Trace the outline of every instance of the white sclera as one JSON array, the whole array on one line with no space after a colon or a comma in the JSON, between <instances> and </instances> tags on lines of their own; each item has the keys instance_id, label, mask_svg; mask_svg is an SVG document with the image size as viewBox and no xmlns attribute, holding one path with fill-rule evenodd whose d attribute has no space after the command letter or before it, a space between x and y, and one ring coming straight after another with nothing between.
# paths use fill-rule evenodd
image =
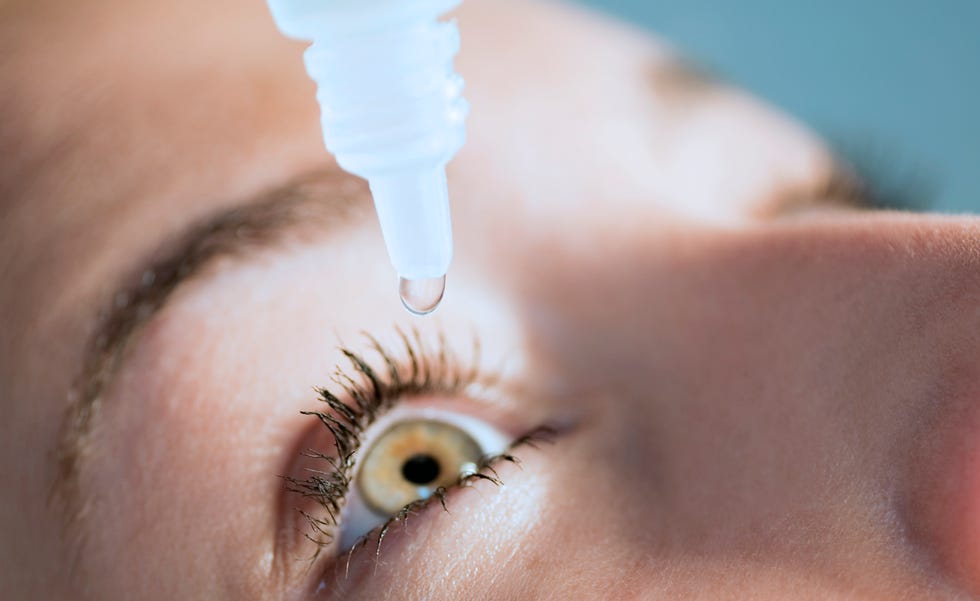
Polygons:
<instances>
[{"instance_id":1,"label":"white sclera","mask_svg":"<svg viewBox=\"0 0 980 601\"><path fill-rule=\"evenodd\" d=\"M486 421L468 415L437 409L414 409L401 407L395 410L371 427L360 451L361 455L370 451L378 434L385 431L394 424L403 421L425 419L445 423L459 428L468 434L479 445L483 455L491 456L506 452L511 443L510 437ZM344 552L350 549L361 536L386 522L390 516L378 514L372 511L364 499L357 483L362 476L359 470L354 477L354 481L343 510L339 535L339 552ZM476 471L476 465L466 465L462 473L472 473Z\"/></svg>"}]
</instances>

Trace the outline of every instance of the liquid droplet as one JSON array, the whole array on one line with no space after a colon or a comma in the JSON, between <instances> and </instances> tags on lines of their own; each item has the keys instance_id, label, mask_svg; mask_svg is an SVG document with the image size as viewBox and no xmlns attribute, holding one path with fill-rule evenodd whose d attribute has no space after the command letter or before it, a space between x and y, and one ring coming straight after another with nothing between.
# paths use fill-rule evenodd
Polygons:
<instances>
[{"instance_id":1,"label":"liquid droplet","mask_svg":"<svg viewBox=\"0 0 980 601\"><path fill-rule=\"evenodd\" d=\"M432 313L439 305L445 292L446 276L436 278L412 279L399 278L399 294L403 305L410 313L420 316Z\"/></svg>"}]
</instances>

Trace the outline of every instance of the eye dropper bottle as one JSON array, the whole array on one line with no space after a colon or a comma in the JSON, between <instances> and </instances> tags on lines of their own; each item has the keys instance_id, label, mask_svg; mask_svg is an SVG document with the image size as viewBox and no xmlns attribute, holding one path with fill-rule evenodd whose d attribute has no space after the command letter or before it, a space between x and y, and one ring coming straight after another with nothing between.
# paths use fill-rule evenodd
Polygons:
<instances>
[{"instance_id":1,"label":"eye dropper bottle","mask_svg":"<svg viewBox=\"0 0 980 601\"><path fill-rule=\"evenodd\" d=\"M460 46L457 24L436 20L462 0L267 0L279 29L289 37L313 42L304 55L307 72L317 84L323 134L326 146L343 169L368 180L390 259L399 277L399 293L405 308L416 315L430 314L438 305L445 291L445 279L452 257L452 237L445 167L465 141L464 122L470 108L462 97L463 79L453 70L453 60Z\"/></svg>"}]
</instances>

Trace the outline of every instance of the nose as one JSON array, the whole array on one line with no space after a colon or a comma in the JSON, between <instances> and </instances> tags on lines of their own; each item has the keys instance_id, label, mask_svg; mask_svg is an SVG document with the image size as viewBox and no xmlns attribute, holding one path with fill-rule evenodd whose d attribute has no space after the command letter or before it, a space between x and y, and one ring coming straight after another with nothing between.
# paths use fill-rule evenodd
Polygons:
<instances>
[{"instance_id":1,"label":"nose","mask_svg":"<svg viewBox=\"0 0 980 601\"><path fill-rule=\"evenodd\" d=\"M944 411L936 386L948 386L949 358L966 348L978 351L974 333L980 324L980 228L976 222L880 215L843 216L755 226L736 231L693 227L644 236L609 237L600 251L583 253L578 245L551 248L548 263L528 272L520 287L532 354L561 382L559 396L582 411L583 425L562 460L575 469L552 469L554 493L603 528L585 528L598 540L614 541L625 556L608 573L626 577L623 566L632 566L628 581L673 571L691 576L690 587L710 580L697 575L733 569L758 586L778 586L786 574L802 572L835 591L829 573L873 592L883 571L909 591L924 590L921 567L900 542L902 529L917 518L904 514L904 500L921 485L908 466L922 439L923 419Z\"/></svg>"}]
</instances>

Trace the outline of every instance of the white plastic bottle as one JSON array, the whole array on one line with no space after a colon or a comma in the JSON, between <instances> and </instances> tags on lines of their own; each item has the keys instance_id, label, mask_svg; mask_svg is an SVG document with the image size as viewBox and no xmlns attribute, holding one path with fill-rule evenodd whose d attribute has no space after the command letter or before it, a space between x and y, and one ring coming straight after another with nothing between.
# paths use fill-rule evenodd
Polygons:
<instances>
[{"instance_id":1,"label":"white plastic bottle","mask_svg":"<svg viewBox=\"0 0 980 601\"><path fill-rule=\"evenodd\" d=\"M436 19L459 4L461 0L267 0L280 30L289 37L313 41L305 56L307 72L317 84L323 133L326 146L344 170L368 179L389 255L400 278L400 296L407 309L420 315L433 311L441 300L452 255L452 237L445 167L465 141L464 122L470 108L462 97L463 79L454 72L453 60L459 48L458 28L454 22L440 22Z\"/></svg>"}]
</instances>

